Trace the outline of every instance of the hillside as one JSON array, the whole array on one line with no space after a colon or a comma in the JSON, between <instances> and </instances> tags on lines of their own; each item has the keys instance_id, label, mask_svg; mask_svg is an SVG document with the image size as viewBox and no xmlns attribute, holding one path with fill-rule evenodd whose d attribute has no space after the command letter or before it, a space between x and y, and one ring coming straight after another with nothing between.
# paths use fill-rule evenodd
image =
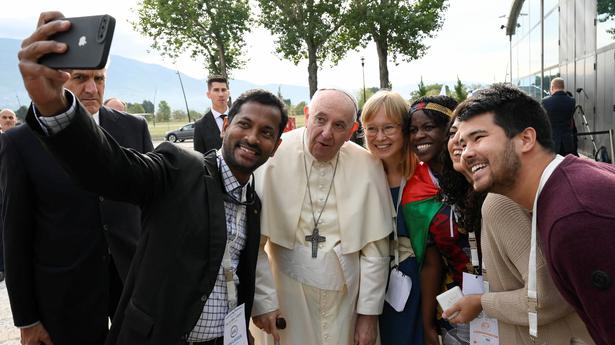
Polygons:
<instances>
[{"instance_id":1,"label":"hillside","mask_svg":"<svg viewBox=\"0 0 615 345\"><path fill-rule=\"evenodd\" d=\"M141 102L146 99L157 103L161 100L166 100L173 109L186 109L178 77L176 71L159 65L150 64L116 55L112 55L108 75L105 97L118 97L128 102ZM28 96L23 86L17 65L17 55L20 45L20 41L14 39L0 38L0 108L9 108L16 109L21 105L26 105L30 102ZM182 73L181 76L190 109L203 112L209 107L209 100L205 97L206 87L206 81L193 78ZM290 98L293 104L309 99L309 91L307 87L281 84L279 87L284 98ZM240 80L231 80L231 97L235 98L248 89L257 88L265 88L277 94L278 84L259 85Z\"/></svg>"}]
</instances>

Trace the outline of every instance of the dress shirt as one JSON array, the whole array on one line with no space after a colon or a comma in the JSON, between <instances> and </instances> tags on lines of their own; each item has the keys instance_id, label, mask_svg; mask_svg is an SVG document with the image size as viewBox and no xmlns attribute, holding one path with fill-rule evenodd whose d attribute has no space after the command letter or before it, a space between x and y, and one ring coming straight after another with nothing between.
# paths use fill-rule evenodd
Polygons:
<instances>
[{"instance_id":1,"label":"dress shirt","mask_svg":"<svg viewBox=\"0 0 615 345\"><path fill-rule=\"evenodd\" d=\"M225 118L226 117L228 113L228 108L222 113L216 111L213 107L210 109L213 115L220 132L222 132L224 121L223 114Z\"/></svg>"},{"instance_id":2,"label":"dress shirt","mask_svg":"<svg viewBox=\"0 0 615 345\"><path fill-rule=\"evenodd\" d=\"M224 318L229 313L226 282L222 266L219 269L214 287L206 302L200 317L195 326L188 336L187 340L201 342L224 336ZM227 232L227 244L229 247L233 274L233 278L236 286L240 285L237 273L241 251L245 248L247 235L246 230L246 206L237 204L233 202L224 201ZM218 162L223 180L225 192L233 195L236 200L245 200L246 186L241 186L230 170L223 158L220 150L217 150Z\"/></svg>"}]
</instances>

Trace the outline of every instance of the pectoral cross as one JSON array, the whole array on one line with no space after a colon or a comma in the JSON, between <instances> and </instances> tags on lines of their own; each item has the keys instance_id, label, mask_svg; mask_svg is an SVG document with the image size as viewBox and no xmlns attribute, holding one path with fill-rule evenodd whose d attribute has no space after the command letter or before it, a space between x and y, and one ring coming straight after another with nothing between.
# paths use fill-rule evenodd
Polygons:
<instances>
[{"instance_id":1,"label":"pectoral cross","mask_svg":"<svg viewBox=\"0 0 615 345\"><path fill-rule=\"evenodd\" d=\"M313 230L312 235L309 235L305 236L305 240L312 243L312 258L317 258L318 243L326 241L326 237L322 236L319 235L319 231L317 227L316 226Z\"/></svg>"}]
</instances>

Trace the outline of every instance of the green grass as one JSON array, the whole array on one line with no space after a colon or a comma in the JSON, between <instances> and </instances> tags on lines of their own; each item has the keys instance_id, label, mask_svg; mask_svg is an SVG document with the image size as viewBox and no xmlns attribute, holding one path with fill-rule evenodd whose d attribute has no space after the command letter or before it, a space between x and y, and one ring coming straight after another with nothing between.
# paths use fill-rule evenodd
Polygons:
<instances>
[{"instance_id":1,"label":"green grass","mask_svg":"<svg viewBox=\"0 0 615 345\"><path fill-rule=\"evenodd\" d=\"M304 126L305 124L305 118L302 114L301 116L295 116L296 126L296 128L299 128Z\"/></svg>"},{"instance_id":2,"label":"green grass","mask_svg":"<svg viewBox=\"0 0 615 345\"><path fill-rule=\"evenodd\" d=\"M153 140L160 140L164 139L164 134L171 130L177 129L184 125L188 123L187 121L172 121L168 122L157 122L155 126L150 122L148 122L148 127L151 136Z\"/></svg>"},{"instance_id":3,"label":"green grass","mask_svg":"<svg viewBox=\"0 0 615 345\"><path fill-rule=\"evenodd\" d=\"M155 126L150 122L148 122L148 127L151 136L153 140L163 140L166 132L177 129L188 123L187 121L171 121L169 122L157 122ZM297 128L304 126L305 122L304 116L296 116L295 119Z\"/></svg>"}]
</instances>

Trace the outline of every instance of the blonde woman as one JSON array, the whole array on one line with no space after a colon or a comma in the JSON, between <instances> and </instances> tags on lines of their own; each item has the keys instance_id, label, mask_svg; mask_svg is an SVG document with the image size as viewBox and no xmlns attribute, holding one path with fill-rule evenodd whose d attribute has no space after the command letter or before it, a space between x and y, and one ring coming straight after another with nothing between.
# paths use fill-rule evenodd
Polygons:
<instances>
[{"instance_id":1,"label":"blonde woman","mask_svg":"<svg viewBox=\"0 0 615 345\"><path fill-rule=\"evenodd\" d=\"M364 125L368 148L372 154L381 159L388 181L393 201L397 208L397 236L393 236L390 247L393 254L397 251L397 255L393 255L391 269L396 277L407 283L411 281L411 288L406 302L387 301L379 321L381 344L386 345L401 344L423 344L423 327L421 319L420 298L419 266L411 245L404 215L401 211L402 207L401 194L405 186L409 185L408 181L413 175L416 163L416 158L410 149L409 138L403 129L408 127L407 120L409 105L397 92L380 90L366 102L362 112L362 120ZM387 289L395 289L400 287L390 281Z\"/></svg>"}]
</instances>

